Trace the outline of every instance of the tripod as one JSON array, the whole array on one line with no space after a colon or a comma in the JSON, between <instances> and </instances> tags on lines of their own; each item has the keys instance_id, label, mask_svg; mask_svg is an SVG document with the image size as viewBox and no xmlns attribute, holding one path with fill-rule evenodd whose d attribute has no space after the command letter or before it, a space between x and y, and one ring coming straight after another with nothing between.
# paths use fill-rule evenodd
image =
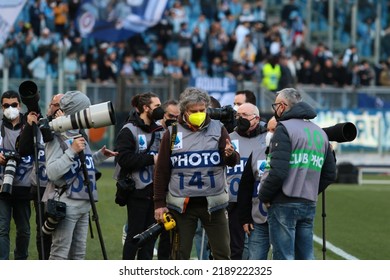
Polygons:
<instances>
[{"instance_id":1,"label":"tripod","mask_svg":"<svg viewBox=\"0 0 390 280\"><path fill-rule=\"evenodd\" d=\"M92 220L94 220L96 224L97 229L100 243L103 256L104 260L108 260L107 255L101 230L97 211L95 203L92 192L90 179L89 178L88 172L85 161L85 154L82 150L79 154L80 161L82 166L84 179L84 183L87 187L89 198L91 204L92 212Z\"/></svg>"},{"instance_id":2,"label":"tripod","mask_svg":"<svg viewBox=\"0 0 390 280\"><path fill-rule=\"evenodd\" d=\"M325 189L322 193L322 236L323 242L322 246L323 260L327 259L326 258L326 244L325 227L325 220L326 216L325 205Z\"/></svg>"},{"instance_id":3,"label":"tripod","mask_svg":"<svg viewBox=\"0 0 390 280\"><path fill-rule=\"evenodd\" d=\"M43 234L42 228L43 224L42 217L42 210L41 199L40 188L39 169L38 148L38 140L37 142L38 129L37 125L33 122L33 135L34 151L35 163L34 161L35 167L35 172L37 188L37 198L38 224L39 228L40 240L41 256L42 260L45 260L45 250Z\"/></svg>"}]
</instances>

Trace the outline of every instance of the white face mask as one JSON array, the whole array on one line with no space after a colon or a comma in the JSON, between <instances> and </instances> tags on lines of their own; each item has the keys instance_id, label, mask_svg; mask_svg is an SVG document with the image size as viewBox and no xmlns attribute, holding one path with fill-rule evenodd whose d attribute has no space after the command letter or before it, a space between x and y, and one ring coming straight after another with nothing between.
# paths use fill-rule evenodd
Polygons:
<instances>
[{"instance_id":1,"label":"white face mask","mask_svg":"<svg viewBox=\"0 0 390 280\"><path fill-rule=\"evenodd\" d=\"M19 110L18 108L10 107L6 109L5 109L3 113L3 114L7 119L11 120L11 121L16 119L19 115Z\"/></svg>"},{"instance_id":2,"label":"white face mask","mask_svg":"<svg viewBox=\"0 0 390 280\"><path fill-rule=\"evenodd\" d=\"M266 146L269 147L271 139L272 139L274 133L272 132L267 132L265 142L266 140Z\"/></svg>"}]
</instances>

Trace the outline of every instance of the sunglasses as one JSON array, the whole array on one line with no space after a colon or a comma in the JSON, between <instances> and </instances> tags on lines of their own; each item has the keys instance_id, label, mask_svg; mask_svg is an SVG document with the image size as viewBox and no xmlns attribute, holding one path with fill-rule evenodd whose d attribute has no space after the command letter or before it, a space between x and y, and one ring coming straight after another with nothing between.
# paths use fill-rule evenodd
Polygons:
<instances>
[{"instance_id":1,"label":"sunglasses","mask_svg":"<svg viewBox=\"0 0 390 280\"><path fill-rule=\"evenodd\" d=\"M7 108L11 107L16 108L18 107L19 103L15 102L10 104L6 103L2 104L3 108L7 109Z\"/></svg>"}]
</instances>

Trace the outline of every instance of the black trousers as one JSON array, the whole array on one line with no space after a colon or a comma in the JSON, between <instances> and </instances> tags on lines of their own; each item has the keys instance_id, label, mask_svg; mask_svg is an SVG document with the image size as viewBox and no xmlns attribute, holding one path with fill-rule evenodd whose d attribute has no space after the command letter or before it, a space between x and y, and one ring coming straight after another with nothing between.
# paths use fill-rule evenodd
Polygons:
<instances>
[{"instance_id":1,"label":"black trousers","mask_svg":"<svg viewBox=\"0 0 390 280\"><path fill-rule=\"evenodd\" d=\"M157 237L151 239L147 242L140 248L132 240L134 236L145 231L149 227L156 222L154 218L154 207L153 200L148 198L139 198L131 195L127 203L128 228L125 243L123 249L123 260L132 260L136 259L141 260L151 260L153 257L154 245Z\"/></svg>"}]
</instances>

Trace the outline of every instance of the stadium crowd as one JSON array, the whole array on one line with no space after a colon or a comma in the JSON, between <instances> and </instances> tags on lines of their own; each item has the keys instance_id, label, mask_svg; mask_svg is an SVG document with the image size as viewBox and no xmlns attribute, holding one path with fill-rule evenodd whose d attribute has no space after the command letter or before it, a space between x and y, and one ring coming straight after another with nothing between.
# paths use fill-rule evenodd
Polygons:
<instances>
[{"instance_id":1,"label":"stadium crowd","mask_svg":"<svg viewBox=\"0 0 390 280\"><path fill-rule=\"evenodd\" d=\"M261 81L262 85L272 91L299 83L323 86L345 86L390 85L388 42L390 33L386 16L381 16L382 36L381 61L377 64L372 63L375 8L373 1L359 1L359 6L363 5L366 9L358 9L357 44L348 46L342 53L331 53L325 42L319 41L304 45L307 27L305 23L306 1L264 1L260 0L244 1L235 0L217 1L190 0L184 1L168 1L167 8L160 22L145 32L121 41L111 42L81 37L76 25L78 12L82 0L29 0L19 16L5 43L0 50L0 76L5 65L9 70L9 78L23 78L43 79L49 75L53 78L58 78L59 66L63 69L66 81L72 82L82 79L98 83L113 83L120 76L131 78L137 77L147 84L149 77L171 77L175 78L204 76L219 77L231 76L239 80ZM348 44L350 31L351 1L346 0L344 5L336 5L336 35L338 40ZM319 19L310 29L327 30L327 1L314 1L315 9L319 14ZM275 5L281 6L279 16L268 16L268 10ZM390 5L383 0L382 13L386 15Z\"/></svg>"}]
</instances>

